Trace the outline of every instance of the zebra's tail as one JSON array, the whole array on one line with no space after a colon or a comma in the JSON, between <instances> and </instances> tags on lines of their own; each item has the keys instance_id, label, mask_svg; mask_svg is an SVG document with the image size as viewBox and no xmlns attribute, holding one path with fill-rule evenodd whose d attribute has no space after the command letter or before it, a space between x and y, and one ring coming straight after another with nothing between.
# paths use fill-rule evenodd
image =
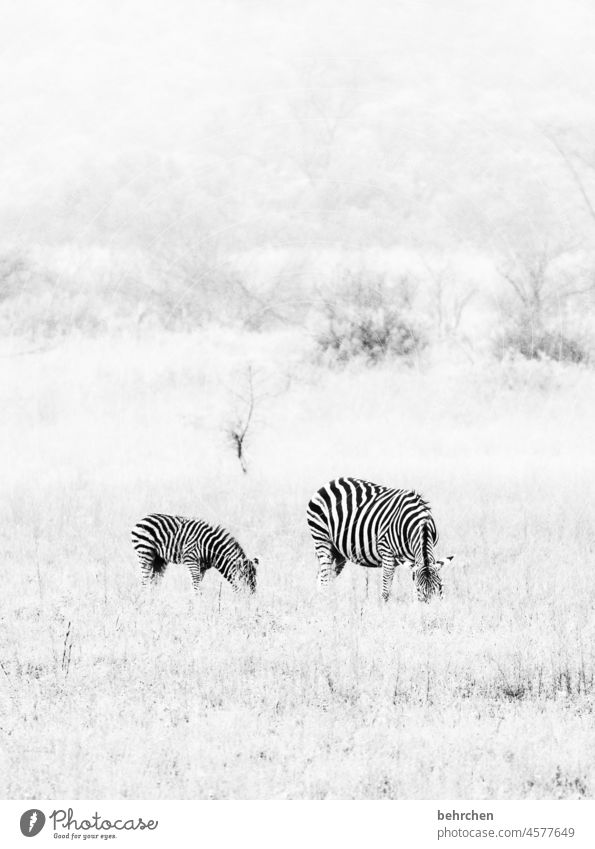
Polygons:
<instances>
[{"instance_id":1,"label":"zebra's tail","mask_svg":"<svg viewBox=\"0 0 595 849\"><path fill-rule=\"evenodd\" d=\"M431 531L430 522L426 519L421 526L421 544L422 566L425 571L429 571L434 563L434 539Z\"/></svg>"}]
</instances>

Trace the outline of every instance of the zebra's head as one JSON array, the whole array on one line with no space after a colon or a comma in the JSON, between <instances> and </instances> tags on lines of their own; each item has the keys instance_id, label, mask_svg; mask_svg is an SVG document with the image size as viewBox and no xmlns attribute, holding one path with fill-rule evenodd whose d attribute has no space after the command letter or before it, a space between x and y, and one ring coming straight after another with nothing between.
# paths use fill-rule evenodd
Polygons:
<instances>
[{"instance_id":1,"label":"zebra's head","mask_svg":"<svg viewBox=\"0 0 595 849\"><path fill-rule=\"evenodd\" d=\"M443 590L442 583L441 570L446 563L453 560L453 556L449 556L442 560L428 560L424 563L415 563L412 572L412 578L415 583L419 601L424 602L428 602L435 596L441 599Z\"/></svg>"},{"instance_id":2,"label":"zebra's head","mask_svg":"<svg viewBox=\"0 0 595 849\"><path fill-rule=\"evenodd\" d=\"M238 588L247 589L253 594L256 590L256 568L259 562L257 557L251 560L247 558L243 558L237 562L235 574L235 584Z\"/></svg>"}]
</instances>

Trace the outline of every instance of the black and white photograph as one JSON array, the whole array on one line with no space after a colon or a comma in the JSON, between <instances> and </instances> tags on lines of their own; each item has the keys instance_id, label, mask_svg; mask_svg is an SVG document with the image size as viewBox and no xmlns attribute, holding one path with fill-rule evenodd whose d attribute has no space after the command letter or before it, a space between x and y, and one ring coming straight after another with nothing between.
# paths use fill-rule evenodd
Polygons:
<instances>
[{"instance_id":1,"label":"black and white photograph","mask_svg":"<svg viewBox=\"0 0 595 849\"><path fill-rule=\"evenodd\" d=\"M0 0L0 799L33 801L18 808L22 834L74 838L83 809L40 800L145 800L129 816L152 817L150 801L450 801L448 810L489 811L491 801L591 802L595 793L595 6L590 0L105 0ZM555 845L581 847L570 818ZM108 818L109 804L87 810Z\"/></svg>"}]
</instances>

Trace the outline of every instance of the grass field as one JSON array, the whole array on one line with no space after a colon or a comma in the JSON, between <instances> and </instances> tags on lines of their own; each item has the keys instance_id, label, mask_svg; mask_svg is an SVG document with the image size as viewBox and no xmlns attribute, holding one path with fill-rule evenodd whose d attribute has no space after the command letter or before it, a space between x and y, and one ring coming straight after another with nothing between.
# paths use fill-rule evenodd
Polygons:
<instances>
[{"instance_id":1,"label":"grass field","mask_svg":"<svg viewBox=\"0 0 595 849\"><path fill-rule=\"evenodd\" d=\"M163 336L151 340L67 343L50 351L2 358L0 390L2 597L0 608L0 797L14 798L579 798L595 793L595 536L594 373L545 363L402 367L394 365L334 372L311 365L281 337ZM440 552L457 556L445 577L444 601L419 606L410 576L398 572L389 604L379 605L379 574L349 566L325 599L315 593L316 561L305 523L305 504L316 487L341 473L418 489L430 500L441 535ZM261 562L256 598L238 598L211 572L194 599L189 576L172 566L159 590L142 592L129 536L130 526L149 509L198 516L224 523ZM226 424L243 409L235 395L244 391L241 363L250 357L256 377L257 404L244 477L225 437Z\"/></svg>"}]
</instances>

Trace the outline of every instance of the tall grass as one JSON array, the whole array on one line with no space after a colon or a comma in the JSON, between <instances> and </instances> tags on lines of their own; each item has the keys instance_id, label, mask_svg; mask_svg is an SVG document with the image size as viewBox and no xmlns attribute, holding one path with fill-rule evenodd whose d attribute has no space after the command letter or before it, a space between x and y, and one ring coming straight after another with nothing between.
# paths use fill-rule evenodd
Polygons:
<instances>
[{"instance_id":1,"label":"tall grass","mask_svg":"<svg viewBox=\"0 0 595 849\"><path fill-rule=\"evenodd\" d=\"M204 335L67 344L41 354L4 359L0 392L3 589L0 611L0 792L3 797L140 798L576 798L595 791L595 621L592 421L595 385L593 373L552 363L513 363L422 370L393 364L328 373L308 364L284 337ZM316 561L305 525L305 504L315 488L337 474L354 474L394 486L415 486L431 501L441 535L440 550L457 558L446 576L443 602L419 606L409 574L398 572L391 602L381 607L378 575L350 565L325 599L315 594ZM256 598L236 598L214 573L207 575L200 595L193 598L189 576L173 565L157 591L141 592L128 529L148 509L194 515L224 523L261 562ZM225 423L240 390L239 363L249 357L260 380L260 400L249 445L249 474L244 476L225 438Z\"/></svg>"}]
</instances>

